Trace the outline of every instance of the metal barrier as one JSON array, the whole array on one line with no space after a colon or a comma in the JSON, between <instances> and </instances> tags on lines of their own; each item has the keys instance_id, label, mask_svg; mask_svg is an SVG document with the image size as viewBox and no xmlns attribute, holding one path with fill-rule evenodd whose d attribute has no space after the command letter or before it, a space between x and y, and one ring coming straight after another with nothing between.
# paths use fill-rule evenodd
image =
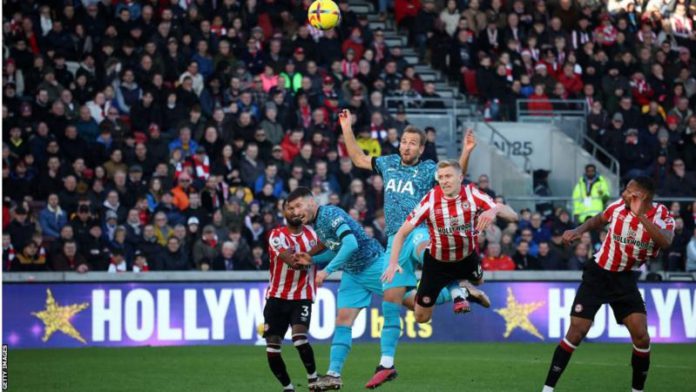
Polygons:
<instances>
[{"instance_id":1,"label":"metal barrier","mask_svg":"<svg viewBox=\"0 0 696 392\"><path fill-rule=\"evenodd\" d=\"M552 203L556 207L562 207L572 213L574 200L572 196L550 196L546 197L536 196L506 196L505 198L507 203L511 204L514 208L518 205L522 205L526 207L532 203L536 204L547 203ZM667 205L672 202L689 203L696 201L696 197L692 198L680 197L657 197L653 200ZM614 200L619 198L619 195L611 195L610 199Z\"/></svg>"},{"instance_id":2,"label":"metal barrier","mask_svg":"<svg viewBox=\"0 0 696 392\"><path fill-rule=\"evenodd\" d=\"M129 273L88 272L83 274L74 272L15 272L3 273L3 283L44 283L48 282L69 284L74 283L103 282L228 282L264 282L269 280L269 271L152 271L145 273ZM486 281L577 281L581 279L582 271L486 271ZM696 273L676 272L659 272L664 279L696 281ZM333 281L339 281L342 273L338 272L333 274L328 280ZM416 273L420 277L420 270Z\"/></svg>"},{"instance_id":3,"label":"metal barrier","mask_svg":"<svg viewBox=\"0 0 696 392\"><path fill-rule=\"evenodd\" d=\"M547 116L578 116L583 117L589 113L587 103L585 100L571 99L568 100L552 99L541 100L527 99L516 100L516 109L518 119L522 117L532 117L537 118ZM528 109L529 104L535 102L543 102L551 104L551 110Z\"/></svg>"}]
</instances>

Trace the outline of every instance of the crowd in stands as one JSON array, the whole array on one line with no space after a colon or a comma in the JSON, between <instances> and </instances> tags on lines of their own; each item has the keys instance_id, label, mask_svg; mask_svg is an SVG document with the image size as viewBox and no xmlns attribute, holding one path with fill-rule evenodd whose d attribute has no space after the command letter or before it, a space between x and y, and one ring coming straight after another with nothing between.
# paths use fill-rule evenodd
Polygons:
<instances>
[{"instance_id":1,"label":"crowd in stands","mask_svg":"<svg viewBox=\"0 0 696 392\"><path fill-rule=\"evenodd\" d=\"M351 108L359 145L372 156L397 153L400 135L408 123L408 108L439 104L419 98L438 98L434 84L423 82L403 57L401 46L386 46L383 30L370 30L366 16L353 13L346 0L339 0L343 23L335 30L322 32L305 25L310 0L249 0L26 2L13 0L3 3L3 271L39 271L260 270L268 268L266 234L283 220L279 207L284 196L298 186L309 186L322 203L341 206L366 227L367 232L384 243L383 184L380 176L353 168L336 123L339 108ZM679 181L688 185L693 171L696 121L692 114L695 64L681 49L692 40L674 45L659 31L669 24L644 22L637 11L600 13L600 2L585 7L562 0L547 10L544 2L480 3L476 0L436 4L431 1L398 0L393 4L393 18L425 61L464 81L464 92L478 96L504 118L513 118L507 97L518 98L541 80L540 96L572 85L574 94L594 90L587 98L603 122L589 121L593 137L605 138L625 129L609 130L606 119L622 115L627 129L637 127L641 138L664 132L642 129L641 108L625 88L604 89L604 75L613 75L610 86L623 86L616 80L631 79L643 63L613 60L647 45L651 71L661 59L666 65L664 95L649 95L647 115L670 136L655 156L675 168L678 156L687 167ZM508 255L518 269L578 269L595 250L598 239L589 238L573 249L558 248L558 231L572 226L573 217L563 210L549 217L525 211L520 225L492 228L480 239L490 269L509 268ZM424 158L436 160L435 129L429 128ZM670 21L674 6L662 2L656 15ZM385 98L394 96L402 102L392 115ZM376 5L386 14L392 12L391 3L382 0ZM480 178L477 185L488 192L487 178ZM696 270L696 249L687 256ZM687 248L696 248L696 236Z\"/></svg>"}]
</instances>

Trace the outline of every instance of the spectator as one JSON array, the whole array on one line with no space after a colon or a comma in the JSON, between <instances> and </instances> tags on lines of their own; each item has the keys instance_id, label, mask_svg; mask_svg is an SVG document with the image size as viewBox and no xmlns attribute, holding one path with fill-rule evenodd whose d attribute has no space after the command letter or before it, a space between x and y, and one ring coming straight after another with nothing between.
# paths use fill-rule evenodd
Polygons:
<instances>
[{"instance_id":1,"label":"spectator","mask_svg":"<svg viewBox=\"0 0 696 392\"><path fill-rule=\"evenodd\" d=\"M530 228L533 234L533 241L539 245L543 242L548 242L551 238L551 231L546 227L542 225L542 217L540 213L536 212L531 215L530 224Z\"/></svg>"},{"instance_id":2,"label":"spectator","mask_svg":"<svg viewBox=\"0 0 696 392\"><path fill-rule=\"evenodd\" d=\"M41 227L41 233L47 238L53 240L60 236L60 231L68 222L67 214L60 208L60 204L58 202L58 194L53 193L48 196L48 202L46 206L39 214L39 224Z\"/></svg>"},{"instance_id":3,"label":"spectator","mask_svg":"<svg viewBox=\"0 0 696 392\"><path fill-rule=\"evenodd\" d=\"M125 272L127 269L127 264L123 252L119 249L112 250L109 264L107 272L112 273Z\"/></svg>"},{"instance_id":4,"label":"spectator","mask_svg":"<svg viewBox=\"0 0 696 392\"><path fill-rule=\"evenodd\" d=\"M531 255L530 248L530 243L524 239L519 242L517 246L517 250L513 258L517 270L537 270L541 269L539 264L537 258Z\"/></svg>"},{"instance_id":5,"label":"spectator","mask_svg":"<svg viewBox=\"0 0 696 392\"><path fill-rule=\"evenodd\" d=\"M173 236L166 241L166 248L161 254L163 269L168 271L179 270L188 270L190 269L187 257L181 249L181 244L179 239Z\"/></svg>"},{"instance_id":6,"label":"spectator","mask_svg":"<svg viewBox=\"0 0 696 392\"><path fill-rule=\"evenodd\" d=\"M652 153L647 145L639 141L638 130L634 128L626 130L624 143L620 150L620 154L619 159L623 181L626 183L636 177L645 175L652 158Z\"/></svg>"},{"instance_id":7,"label":"spectator","mask_svg":"<svg viewBox=\"0 0 696 392\"><path fill-rule=\"evenodd\" d=\"M696 227L693 230L693 235L690 240L687 247L686 264L686 272L696 272Z\"/></svg>"},{"instance_id":8,"label":"spectator","mask_svg":"<svg viewBox=\"0 0 696 392\"><path fill-rule=\"evenodd\" d=\"M680 159L675 159L672 163L672 171L668 176L665 182L664 189L660 194L665 196L676 197L692 197L696 192L696 180L693 173L687 172L685 169L684 161Z\"/></svg>"},{"instance_id":9,"label":"spectator","mask_svg":"<svg viewBox=\"0 0 696 392\"><path fill-rule=\"evenodd\" d=\"M203 259L214 260L220 253L221 246L220 245L220 241L215 233L215 230L213 226L204 226L201 238L197 240L193 247L193 261L197 269L201 269L201 264Z\"/></svg>"},{"instance_id":10,"label":"spectator","mask_svg":"<svg viewBox=\"0 0 696 392\"><path fill-rule=\"evenodd\" d=\"M598 174L594 164L589 164L585 166L585 172L576 185L573 191L574 209L575 220L578 222L583 222L587 219L603 211L605 205L609 198L610 192L609 184L604 177Z\"/></svg>"},{"instance_id":11,"label":"spectator","mask_svg":"<svg viewBox=\"0 0 696 392\"><path fill-rule=\"evenodd\" d=\"M685 257L685 251L687 248L689 240L688 233L684 228L684 220L680 217L675 218L674 233L674 238L671 245L666 251L664 255L664 259L665 263L664 268L665 271L684 271L685 269L684 263Z\"/></svg>"},{"instance_id":12,"label":"spectator","mask_svg":"<svg viewBox=\"0 0 696 392\"><path fill-rule=\"evenodd\" d=\"M85 273L89 271L90 267L85 258L77 252L77 243L73 240L68 240L63 243L59 253L51 257L51 269L54 271L73 271L81 273Z\"/></svg>"},{"instance_id":13,"label":"spectator","mask_svg":"<svg viewBox=\"0 0 696 392\"><path fill-rule=\"evenodd\" d=\"M35 231L35 225L29 220L27 211L21 204L14 209L13 219L7 227L7 230L10 235L14 249L17 250L23 250L24 245L30 241Z\"/></svg>"},{"instance_id":14,"label":"spectator","mask_svg":"<svg viewBox=\"0 0 696 392\"><path fill-rule=\"evenodd\" d=\"M492 242L488 244L486 257L482 260L482 268L486 271L512 271L516 269L516 265L514 261L507 255L501 253L501 248L500 244Z\"/></svg>"},{"instance_id":15,"label":"spectator","mask_svg":"<svg viewBox=\"0 0 696 392\"><path fill-rule=\"evenodd\" d=\"M211 269L217 271L229 271L234 270L241 269L240 261L235 256L237 246L234 242L230 241L225 241L222 245L220 254L212 261L212 265L204 266L209 263L203 264L202 269L204 270Z\"/></svg>"},{"instance_id":16,"label":"spectator","mask_svg":"<svg viewBox=\"0 0 696 392\"><path fill-rule=\"evenodd\" d=\"M551 249L549 242L545 241L539 243L539 249L537 258L540 269L545 270L566 270L566 264L562 258L556 253Z\"/></svg>"},{"instance_id":17,"label":"spectator","mask_svg":"<svg viewBox=\"0 0 696 392\"><path fill-rule=\"evenodd\" d=\"M149 272L150 268L145 254L139 250L135 252L135 258L132 270L135 273Z\"/></svg>"},{"instance_id":18,"label":"spectator","mask_svg":"<svg viewBox=\"0 0 696 392\"><path fill-rule=\"evenodd\" d=\"M90 265L92 270L97 271L105 271L108 269L110 252L108 241L104 238L102 228L98 221L94 220L89 225L89 230L86 237L82 238L78 245L78 249Z\"/></svg>"},{"instance_id":19,"label":"spectator","mask_svg":"<svg viewBox=\"0 0 696 392\"><path fill-rule=\"evenodd\" d=\"M575 247L573 255L568 262L569 269L574 270L583 270L587 262L591 262L589 259L589 251L587 245L583 243L578 243Z\"/></svg>"},{"instance_id":20,"label":"spectator","mask_svg":"<svg viewBox=\"0 0 696 392\"><path fill-rule=\"evenodd\" d=\"M492 198L495 199L496 195L495 191L490 188L490 180L488 176L488 175L483 174L479 176L478 180L477 185L479 189L480 190L487 194Z\"/></svg>"},{"instance_id":21,"label":"spectator","mask_svg":"<svg viewBox=\"0 0 696 392\"><path fill-rule=\"evenodd\" d=\"M34 241L29 240L20 247L21 251L14 257L12 261L13 263L10 269L11 271L24 272L28 272L47 271L47 266L45 254L40 253L39 247Z\"/></svg>"}]
</instances>

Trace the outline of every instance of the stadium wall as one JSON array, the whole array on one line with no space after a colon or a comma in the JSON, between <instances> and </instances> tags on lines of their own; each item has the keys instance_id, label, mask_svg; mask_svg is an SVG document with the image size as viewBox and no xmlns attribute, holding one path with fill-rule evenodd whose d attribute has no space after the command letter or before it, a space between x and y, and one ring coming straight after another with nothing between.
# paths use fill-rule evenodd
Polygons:
<instances>
[{"instance_id":1,"label":"stadium wall","mask_svg":"<svg viewBox=\"0 0 696 392\"><path fill-rule=\"evenodd\" d=\"M75 277L46 281L46 276L36 278L30 283L18 276L5 280L3 287L3 338L12 349L102 346L109 347L134 346L262 344L264 294L267 283L247 273L246 280L224 281L208 279L196 281L188 272L188 279L179 281L156 281L157 275L127 275L118 275L118 280L100 282L68 281ZM462 316L454 315L449 305L437 307L432 324L417 324L412 312L402 312L403 340L423 342L555 342L563 336L569 324L572 302L578 285L578 281L531 281L503 280L486 282L485 288L493 304L490 310L476 307L472 313ZM640 288L646 303L650 335L655 343L696 343L696 282L641 283ZM333 280L318 290L311 321L310 334L315 342L329 342L334 331L338 282ZM623 343L630 341L627 330L614 322L612 310L605 306L600 309L588 337L589 341ZM361 342L378 342L382 324L380 298L374 298L370 307L359 316L353 329L354 339Z\"/></svg>"}]
</instances>

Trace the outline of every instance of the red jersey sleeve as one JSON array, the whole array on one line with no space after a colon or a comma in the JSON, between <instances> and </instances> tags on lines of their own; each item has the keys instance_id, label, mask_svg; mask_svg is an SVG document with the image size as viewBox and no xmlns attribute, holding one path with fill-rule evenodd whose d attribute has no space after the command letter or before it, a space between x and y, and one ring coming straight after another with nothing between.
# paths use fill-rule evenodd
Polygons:
<instances>
[{"instance_id":1,"label":"red jersey sleeve","mask_svg":"<svg viewBox=\"0 0 696 392\"><path fill-rule=\"evenodd\" d=\"M470 186L472 196L476 204L477 208L481 210L486 211L490 209L495 208L496 205L494 200L487 194L479 190L477 186L469 185Z\"/></svg>"},{"instance_id":2,"label":"red jersey sleeve","mask_svg":"<svg viewBox=\"0 0 696 392\"><path fill-rule=\"evenodd\" d=\"M406 221L417 227L428 217L430 209L432 208L431 201L432 196L434 191L434 189L428 192L423 198L418 205L409 215Z\"/></svg>"},{"instance_id":3,"label":"red jersey sleeve","mask_svg":"<svg viewBox=\"0 0 696 392\"><path fill-rule=\"evenodd\" d=\"M616 210L624 205L624 203L623 199L619 199L611 204L603 211L602 215L605 220L609 223L612 221L614 213Z\"/></svg>"},{"instance_id":4,"label":"red jersey sleeve","mask_svg":"<svg viewBox=\"0 0 696 392\"><path fill-rule=\"evenodd\" d=\"M658 212L655 216L653 221L659 228L663 230L667 230L673 233L675 225L675 221L673 217L669 211L663 204L658 207Z\"/></svg>"},{"instance_id":5,"label":"red jersey sleeve","mask_svg":"<svg viewBox=\"0 0 696 392\"><path fill-rule=\"evenodd\" d=\"M268 243L268 252L271 257L276 257L285 251L290 250L291 248L286 236L280 228L275 228L271 233Z\"/></svg>"}]
</instances>

